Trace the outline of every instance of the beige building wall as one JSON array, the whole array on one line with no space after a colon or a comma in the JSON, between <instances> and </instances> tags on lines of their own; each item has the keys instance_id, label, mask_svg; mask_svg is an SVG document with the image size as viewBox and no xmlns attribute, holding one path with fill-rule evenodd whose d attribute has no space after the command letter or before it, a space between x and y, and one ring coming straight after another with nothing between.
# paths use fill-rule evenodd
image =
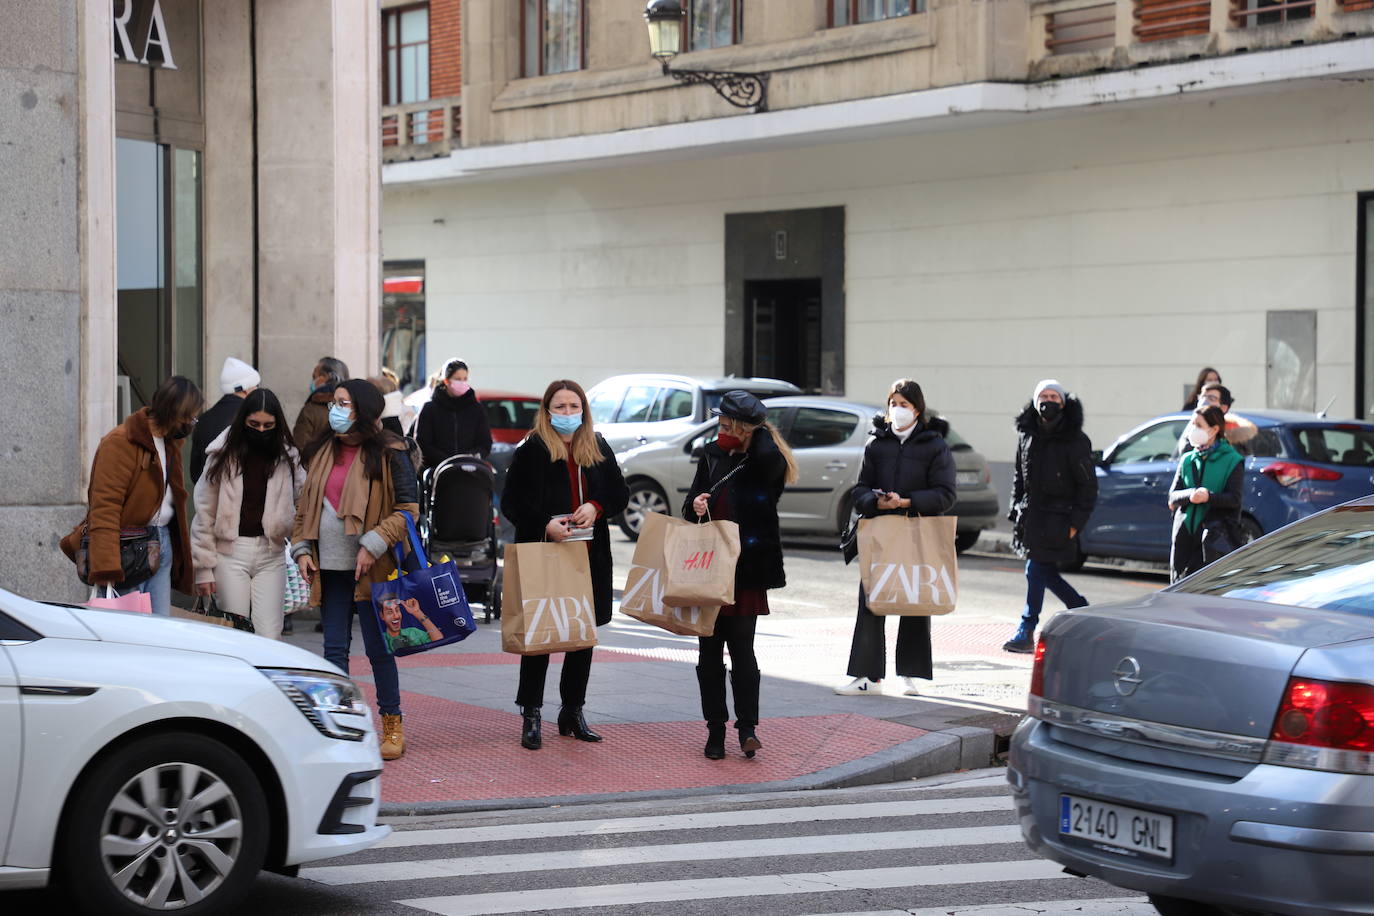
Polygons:
<instances>
[{"instance_id":1,"label":"beige building wall","mask_svg":"<svg viewBox=\"0 0 1374 916\"><path fill-rule=\"evenodd\" d=\"M1356 193L1374 188L1374 86L1355 82L1300 91L1111 108L1011 125L658 164L618 166L527 178L387 188L384 256L426 260L429 369L454 354L470 360L475 384L537 392L555 375L591 383L617 372L650 370L719 374L723 366L725 214L842 205L846 212L846 395L878 402L892 378L912 374L967 438L994 460L1008 460L1015 449L1010 420L1040 377L1057 376L1085 398L1089 432L1099 446L1145 418L1178 408L1183 386L1203 364L1219 366L1241 405L1264 406L1266 311L1318 310L1318 407L1334 396L1333 415L1349 416L1354 406Z\"/></svg>"}]
</instances>

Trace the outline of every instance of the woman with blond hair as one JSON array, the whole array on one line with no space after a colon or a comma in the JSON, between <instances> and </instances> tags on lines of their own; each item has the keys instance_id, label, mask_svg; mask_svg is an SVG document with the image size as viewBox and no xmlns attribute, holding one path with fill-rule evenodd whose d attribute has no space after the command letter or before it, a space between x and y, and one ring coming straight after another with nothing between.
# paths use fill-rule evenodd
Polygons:
<instances>
[{"instance_id":1,"label":"woman with blond hair","mask_svg":"<svg viewBox=\"0 0 1374 916\"><path fill-rule=\"evenodd\" d=\"M762 746L756 734L759 715L760 675L753 646L757 617L769 613L767 591L786 585L777 505L786 484L797 482L798 472L790 448L766 419L766 408L755 396L737 389L726 393L713 413L721 418L717 438L705 447L683 507L683 517L693 522L709 514L713 520L732 520L739 525L741 552L736 566L735 603L721 607L712 636L699 638L698 680L708 737L703 754L709 759L723 759L727 716L724 650L728 645L731 662L730 676L740 748L751 759Z\"/></svg>"},{"instance_id":2,"label":"woman with blond hair","mask_svg":"<svg viewBox=\"0 0 1374 916\"><path fill-rule=\"evenodd\" d=\"M574 529L592 528L592 538L587 542L597 626L608 624L612 609L612 560L607 519L626 509L629 493L611 447L594 431L585 391L573 380L555 380L546 389L531 433L514 452L502 495L501 510L515 527L515 542L563 541L574 534ZM561 710L558 719L559 734L595 743L603 738L588 727L583 713L593 651L591 647L565 654L560 679ZM516 702L523 716L522 745L530 750L542 747L541 712L549 655L522 656Z\"/></svg>"}]
</instances>

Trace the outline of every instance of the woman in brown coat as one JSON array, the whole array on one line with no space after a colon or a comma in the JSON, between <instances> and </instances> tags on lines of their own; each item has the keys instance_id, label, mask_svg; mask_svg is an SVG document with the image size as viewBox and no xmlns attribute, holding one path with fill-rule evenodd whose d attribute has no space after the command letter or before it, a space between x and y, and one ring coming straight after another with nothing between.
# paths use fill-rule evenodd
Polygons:
<instances>
[{"instance_id":1,"label":"woman in brown coat","mask_svg":"<svg viewBox=\"0 0 1374 916\"><path fill-rule=\"evenodd\" d=\"M170 615L171 587L188 594L194 591L181 448L204 404L200 390L188 379L175 375L157 388L148 407L136 411L102 439L94 457L89 488L87 520L60 542L64 553L74 560L84 529L88 532L89 579L98 586L112 586L121 594L137 591L149 593L154 614ZM120 532L155 528L161 552L158 572L141 584L120 588L123 577L120 553Z\"/></svg>"},{"instance_id":2,"label":"woman in brown coat","mask_svg":"<svg viewBox=\"0 0 1374 916\"><path fill-rule=\"evenodd\" d=\"M405 748L396 660L382 633L372 606L372 585L386 580L396 567L391 548L407 536L406 515L418 516L417 481L404 440L382 429L383 395L365 379L350 379L336 387L328 419L333 435L306 447L303 458L308 474L297 505L291 552L304 579L311 584L311 602L321 608L325 658L347 673L353 618L356 612L372 672L383 722L381 755L386 761L401 756Z\"/></svg>"}]
</instances>

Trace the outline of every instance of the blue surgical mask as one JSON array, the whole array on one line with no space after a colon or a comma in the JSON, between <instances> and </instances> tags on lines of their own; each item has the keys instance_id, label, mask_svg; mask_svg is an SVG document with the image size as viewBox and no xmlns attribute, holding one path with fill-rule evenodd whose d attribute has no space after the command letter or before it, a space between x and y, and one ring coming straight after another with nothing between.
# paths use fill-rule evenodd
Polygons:
<instances>
[{"instance_id":1,"label":"blue surgical mask","mask_svg":"<svg viewBox=\"0 0 1374 916\"><path fill-rule=\"evenodd\" d=\"M562 435L572 435L582 426L582 413L578 412L573 414L550 414L550 421L555 431Z\"/></svg>"},{"instance_id":2,"label":"blue surgical mask","mask_svg":"<svg viewBox=\"0 0 1374 916\"><path fill-rule=\"evenodd\" d=\"M328 421L332 430L339 434L346 434L352 427L354 423L350 408L345 408L336 403L330 406Z\"/></svg>"}]
</instances>

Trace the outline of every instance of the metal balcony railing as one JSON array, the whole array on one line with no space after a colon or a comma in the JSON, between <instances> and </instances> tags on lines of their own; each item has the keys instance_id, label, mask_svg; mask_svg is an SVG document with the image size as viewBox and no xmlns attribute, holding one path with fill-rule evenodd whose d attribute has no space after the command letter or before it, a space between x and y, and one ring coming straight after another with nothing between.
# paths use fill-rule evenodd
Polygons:
<instances>
[{"instance_id":1,"label":"metal balcony railing","mask_svg":"<svg viewBox=\"0 0 1374 916\"><path fill-rule=\"evenodd\" d=\"M453 149L461 145L461 97L453 97L394 105L383 106L381 116L382 157L384 162L431 158L446 155Z\"/></svg>"}]
</instances>

